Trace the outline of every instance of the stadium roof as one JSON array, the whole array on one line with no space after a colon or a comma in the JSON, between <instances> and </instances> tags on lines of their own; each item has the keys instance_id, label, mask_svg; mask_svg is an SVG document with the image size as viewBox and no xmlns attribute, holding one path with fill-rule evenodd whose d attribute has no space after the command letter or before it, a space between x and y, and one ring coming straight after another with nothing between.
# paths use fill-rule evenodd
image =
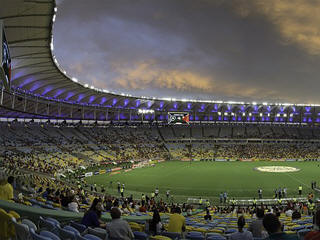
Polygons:
<instances>
[{"instance_id":1,"label":"stadium roof","mask_svg":"<svg viewBox=\"0 0 320 240\"><path fill-rule=\"evenodd\" d=\"M228 102L218 101L200 101L185 99L159 99L147 97L135 97L125 94L116 94L84 84L80 84L77 79L67 76L65 71L61 69L57 61L53 55L52 31L56 10L55 0L0 0L0 5L5 7L0 7L0 18L5 22L5 29L11 53L13 70L12 73L12 85L14 90L20 92L26 92L38 97L65 102L103 107L123 109L153 109L160 112L171 111L192 111L213 113L211 112L240 111L244 107L246 110L251 104L251 108L258 104L254 103ZM261 112L266 110L268 105L289 107L292 104L275 104L261 103L259 108Z\"/></svg>"},{"instance_id":2,"label":"stadium roof","mask_svg":"<svg viewBox=\"0 0 320 240\"><path fill-rule=\"evenodd\" d=\"M52 53L53 48L52 37L52 29L55 18L56 9L54 0L0 0L1 6L5 6L0 9L0 19L4 20L5 28L12 59L12 88L22 90L39 96L79 103L101 104L110 105L108 102L112 102L114 97L117 97L117 102L126 96L116 95L101 91L98 91L91 86L78 84L76 79L67 77L64 72L59 66Z\"/></svg>"}]
</instances>

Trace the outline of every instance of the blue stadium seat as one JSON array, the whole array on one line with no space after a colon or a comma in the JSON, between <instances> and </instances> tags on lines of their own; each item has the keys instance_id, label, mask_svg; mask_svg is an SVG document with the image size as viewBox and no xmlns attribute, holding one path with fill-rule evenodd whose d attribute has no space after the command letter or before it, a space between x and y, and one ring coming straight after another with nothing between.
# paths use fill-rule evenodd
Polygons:
<instances>
[{"instance_id":1,"label":"blue stadium seat","mask_svg":"<svg viewBox=\"0 0 320 240\"><path fill-rule=\"evenodd\" d=\"M54 234L59 235L59 230L58 232L59 225L58 227L55 223L51 221L47 221L47 220L41 217L40 216L39 225L43 230L47 230L54 233Z\"/></svg>"},{"instance_id":2,"label":"blue stadium seat","mask_svg":"<svg viewBox=\"0 0 320 240\"><path fill-rule=\"evenodd\" d=\"M195 240L203 240L206 238L204 236L198 235L188 235L187 234L186 239Z\"/></svg>"},{"instance_id":3,"label":"blue stadium seat","mask_svg":"<svg viewBox=\"0 0 320 240\"><path fill-rule=\"evenodd\" d=\"M54 223L55 223L56 226L60 226L60 222L57 220L53 218L49 217L45 220L50 221Z\"/></svg>"},{"instance_id":4,"label":"blue stadium seat","mask_svg":"<svg viewBox=\"0 0 320 240\"><path fill-rule=\"evenodd\" d=\"M99 228L95 228L93 229L89 227L87 230L87 233L93 235L94 235L102 239L105 239L107 235L107 233L105 229Z\"/></svg>"},{"instance_id":5,"label":"blue stadium seat","mask_svg":"<svg viewBox=\"0 0 320 240\"><path fill-rule=\"evenodd\" d=\"M235 229L229 229L225 231L225 234L231 234L237 232L237 230Z\"/></svg>"},{"instance_id":6,"label":"blue stadium seat","mask_svg":"<svg viewBox=\"0 0 320 240\"><path fill-rule=\"evenodd\" d=\"M44 236L38 235L40 234L35 233L34 229L31 228L30 230L30 234L31 234L33 240L51 240L53 239Z\"/></svg>"},{"instance_id":7,"label":"blue stadium seat","mask_svg":"<svg viewBox=\"0 0 320 240\"><path fill-rule=\"evenodd\" d=\"M21 223L27 225L29 228L30 230L31 228L34 229L36 231L37 231L37 227L31 220L27 219L23 219Z\"/></svg>"},{"instance_id":8,"label":"blue stadium seat","mask_svg":"<svg viewBox=\"0 0 320 240\"><path fill-rule=\"evenodd\" d=\"M84 239L91 240L102 240L98 237L90 234L86 234L84 237L86 238Z\"/></svg>"},{"instance_id":9,"label":"blue stadium seat","mask_svg":"<svg viewBox=\"0 0 320 240\"><path fill-rule=\"evenodd\" d=\"M75 240L77 239L77 235L72 231L60 228L59 231L59 235L62 239L66 239Z\"/></svg>"},{"instance_id":10,"label":"blue stadium seat","mask_svg":"<svg viewBox=\"0 0 320 240\"><path fill-rule=\"evenodd\" d=\"M133 231L135 239L143 240L147 240L148 239L148 235L146 233L142 232L135 231L134 233Z\"/></svg>"},{"instance_id":11,"label":"blue stadium seat","mask_svg":"<svg viewBox=\"0 0 320 240\"><path fill-rule=\"evenodd\" d=\"M304 237L307 233L311 231L310 229L301 229L303 230L299 230L297 233L300 239L304 239Z\"/></svg>"},{"instance_id":12,"label":"blue stadium seat","mask_svg":"<svg viewBox=\"0 0 320 240\"><path fill-rule=\"evenodd\" d=\"M80 235L78 237L77 235L77 240L86 240L88 239Z\"/></svg>"},{"instance_id":13,"label":"blue stadium seat","mask_svg":"<svg viewBox=\"0 0 320 240\"><path fill-rule=\"evenodd\" d=\"M305 228L305 226L300 226L302 225L295 227L292 228L293 231L297 231L301 230Z\"/></svg>"},{"instance_id":14,"label":"blue stadium seat","mask_svg":"<svg viewBox=\"0 0 320 240\"><path fill-rule=\"evenodd\" d=\"M172 239L181 239L181 234L180 233L170 232L162 232L161 236L162 235L168 237Z\"/></svg>"},{"instance_id":15,"label":"blue stadium seat","mask_svg":"<svg viewBox=\"0 0 320 240\"><path fill-rule=\"evenodd\" d=\"M186 234L188 235L202 235L202 233L200 232L195 231L191 231Z\"/></svg>"},{"instance_id":16,"label":"blue stadium seat","mask_svg":"<svg viewBox=\"0 0 320 240\"><path fill-rule=\"evenodd\" d=\"M76 229L81 233L86 230L86 226L82 224L75 222L73 222L73 221L69 224Z\"/></svg>"},{"instance_id":17,"label":"blue stadium seat","mask_svg":"<svg viewBox=\"0 0 320 240\"><path fill-rule=\"evenodd\" d=\"M207 237L207 240L224 240L227 239L223 236L217 233L208 233L206 237Z\"/></svg>"},{"instance_id":18,"label":"blue stadium seat","mask_svg":"<svg viewBox=\"0 0 320 240\"><path fill-rule=\"evenodd\" d=\"M44 204L46 205L43 205L43 207L49 209L54 210L55 209L52 205L48 204Z\"/></svg>"},{"instance_id":19,"label":"blue stadium seat","mask_svg":"<svg viewBox=\"0 0 320 240\"><path fill-rule=\"evenodd\" d=\"M11 221L13 222L15 228L16 236L16 240L20 240L31 239L31 234L29 230L29 228L26 224L18 223L17 223L15 219Z\"/></svg>"},{"instance_id":20,"label":"blue stadium seat","mask_svg":"<svg viewBox=\"0 0 320 240\"><path fill-rule=\"evenodd\" d=\"M41 231L40 234L42 236L47 237L53 240L60 240L60 238L58 236L51 232L44 230L45 231Z\"/></svg>"},{"instance_id":21,"label":"blue stadium seat","mask_svg":"<svg viewBox=\"0 0 320 240\"><path fill-rule=\"evenodd\" d=\"M80 232L78 230L71 226L68 225L63 228L63 229L74 232L76 235L80 235Z\"/></svg>"}]
</instances>

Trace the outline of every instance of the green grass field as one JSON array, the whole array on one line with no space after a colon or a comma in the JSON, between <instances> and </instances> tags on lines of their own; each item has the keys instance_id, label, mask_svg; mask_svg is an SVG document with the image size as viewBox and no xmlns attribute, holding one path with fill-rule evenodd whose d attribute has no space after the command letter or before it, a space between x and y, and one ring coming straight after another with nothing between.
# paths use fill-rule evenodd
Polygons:
<instances>
[{"instance_id":1,"label":"green grass field","mask_svg":"<svg viewBox=\"0 0 320 240\"><path fill-rule=\"evenodd\" d=\"M170 161L157 164L155 167L150 167L135 169L129 172L114 175L104 174L87 178L88 183L96 183L98 186L103 185L107 187L107 193L116 194L116 182L119 181L125 184L125 195L132 194L138 197L142 192L149 194L158 186L163 197L168 188L174 196L175 200L179 200L183 201L188 197L197 197L208 198L213 200L217 199L221 191L227 191L229 197L242 198L250 198L257 197L257 189L262 188L264 198L273 197L275 188L283 187L287 187L288 191L288 196L294 196L298 195L298 187L301 183L305 195L311 191L310 184L313 180L320 182L320 170L319 163L315 162L191 162ZM268 166L270 165L295 167L301 169L299 172L285 173L273 173L259 172L253 168L260 166ZM113 181L113 187L109 186L109 181Z\"/></svg>"}]
</instances>

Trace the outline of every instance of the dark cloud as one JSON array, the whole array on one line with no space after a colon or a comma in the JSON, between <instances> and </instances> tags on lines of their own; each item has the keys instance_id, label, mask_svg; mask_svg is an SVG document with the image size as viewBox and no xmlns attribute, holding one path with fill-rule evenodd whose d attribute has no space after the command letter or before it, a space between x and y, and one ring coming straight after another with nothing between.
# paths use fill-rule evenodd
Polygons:
<instances>
[{"instance_id":1,"label":"dark cloud","mask_svg":"<svg viewBox=\"0 0 320 240\"><path fill-rule=\"evenodd\" d=\"M282 0L249 1L195 0L69 0L58 2L58 14L54 28L55 56L70 75L77 77L81 82L118 92L126 92L135 95L206 99L280 101L320 103L317 90L320 86L318 79L320 72L320 42L317 11L319 1ZM310 15L305 16L308 10ZM303 23L308 23L306 28Z\"/></svg>"}]
</instances>

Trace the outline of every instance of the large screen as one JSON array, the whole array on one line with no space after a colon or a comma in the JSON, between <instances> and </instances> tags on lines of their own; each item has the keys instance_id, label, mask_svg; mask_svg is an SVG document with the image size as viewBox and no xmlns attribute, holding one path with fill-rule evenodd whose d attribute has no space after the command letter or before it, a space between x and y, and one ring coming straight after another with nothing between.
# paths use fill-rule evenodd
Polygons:
<instances>
[{"instance_id":1,"label":"large screen","mask_svg":"<svg viewBox=\"0 0 320 240\"><path fill-rule=\"evenodd\" d=\"M3 21L1 21L0 24L0 28L1 34L0 32L1 47L2 47L0 55L1 62L0 69L0 77L2 84L3 85L4 85L6 89L10 89L11 81L11 60L9 48L6 36L4 29Z\"/></svg>"},{"instance_id":2,"label":"large screen","mask_svg":"<svg viewBox=\"0 0 320 240\"><path fill-rule=\"evenodd\" d=\"M189 124L189 113L185 112L168 112L168 123L171 124Z\"/></svg>"}]
</instances>

